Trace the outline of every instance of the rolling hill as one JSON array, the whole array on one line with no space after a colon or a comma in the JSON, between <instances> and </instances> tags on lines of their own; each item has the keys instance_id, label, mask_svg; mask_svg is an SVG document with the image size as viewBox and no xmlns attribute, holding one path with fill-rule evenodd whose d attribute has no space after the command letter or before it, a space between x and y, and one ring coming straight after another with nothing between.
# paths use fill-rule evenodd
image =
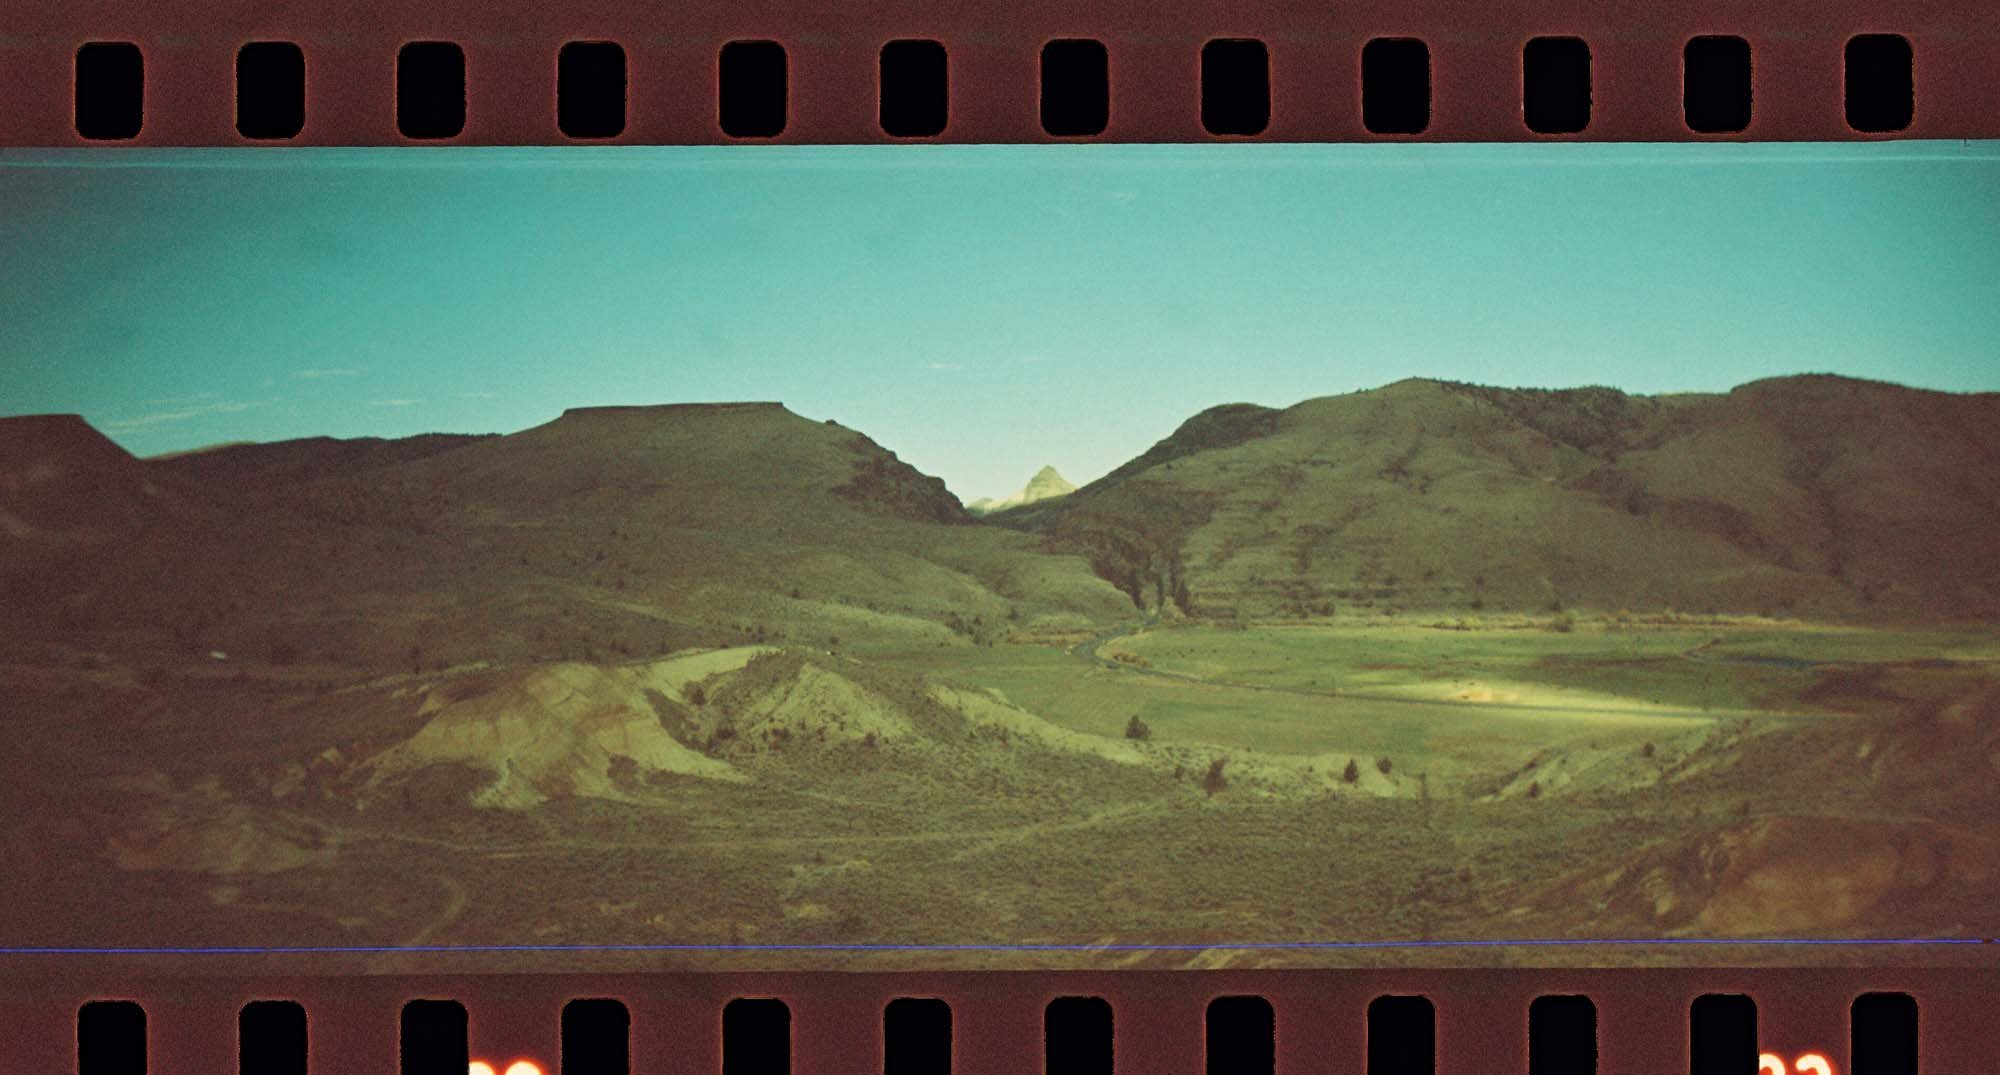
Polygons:
<instances>
[{"instance_id":1,"label":"rolling hill","mask_svg":"<svg viewBox=\"0 0 2000 1075\"><path fill-rule=\"evenodd\" d=\"M696 646L785 639L825 646L842 639L899 638L962 646L1003 624L1085 624L1118 615L1125 601L1075 557L1047 555L1030 536L976 524L944 486L852 429L802 418L775 403L574 409L544 425L506 436L344 442L324 439L237 446L146 462L132 458L75 417L0 419L0 438L35 448L9 454L3 511L11 542L0 557L0 591L27 613L3 630L22 646L66 637L117 650L239 654L319 666L373 668L643 655Z\"/></svg>"},{"instance_id":2,"label":"rolling hill","mask_svg":"<svg viewBox=\"0 0 2000 1075\"><path fill-rule=\"evenodd\" d=\"M1275 409L1235 403L1200 413L1142 455L1068 497L996 513L995 522L1044 535L1054 549L1076 551L1143 608L1199 616L1323 615L1335 608L1552 611L1567 608L1740 612L1842 619L1978 619L2000 610L2000 394L1954 395L1821 374L1752 382L1722 394L1635 396L1609 389L1502 389L1419 379Z\"/></svg>"}]
</instances>

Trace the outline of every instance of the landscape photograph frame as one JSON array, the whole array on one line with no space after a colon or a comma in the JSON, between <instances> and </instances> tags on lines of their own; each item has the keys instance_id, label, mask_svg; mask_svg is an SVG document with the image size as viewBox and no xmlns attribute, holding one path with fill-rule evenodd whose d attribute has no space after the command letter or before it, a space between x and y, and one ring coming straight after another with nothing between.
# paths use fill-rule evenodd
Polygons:
<instances>
[{"instance_id":1,"label":"landscape photograph frame","mask_svg":"<svg viewBox=\"0 0 2000 1075\"><path fill-rule=\"evenodd\" d=\"M410 41L455 41L465 61L465 126L443 146L576 146L556 99L557 56L572 41L619 43L625 124L608 145L740 145L718 121L720 50L740 39L779 45L793 93L778 145L907 143L881 126L881 44L935 39L950 52L950 122L923 141L952 143L1811 142L1834 148L1907 138L1912 155L2000 135L2000 13L1910 0L1651 5L1624 0L1590 9L1377 2L1306 11L1261 2L986 6L945 0L921 14L869 0L830 13L783 0L675 5L534 3L407 5L374 1L266 12L179 0L136 9L93 1L0 10L0 175L18 167L24 152L69 148L110 163L131 148L244 148L239 59L246 42L298 42L304 54L302 126L283 146L402 146L395 77L397 51ZM1431 998L1436 1020L1415 1028L1438 1070L1550 1070L1532 1014L1549 994L1590 998L1590 1071L1709 1070L1719 1054L1702 1006L1713 999L1752 1001L1750 1035L1734 1042L1736 1071L1810 1058L1843 1075L1980 1069L1994 1057L1984 1029L1995 931L1940 929L1910 937L1773 937L1784 944L1591 947L1531 945L1492 961L1474 944L1454 956L1399 942L1323 960L1115 951L1100 937L1038 952L1016 972L938 970L991 963L916 953L862 971L846 954L736 949L721 957L734 970L694 971L682 951L529 939L489 947L413 931L384 946L124 944L133 920L172 915L171 902L105 907L101 888L75 930L44 932L1 914L4 1037L18 1065L112 1075L84 1028L94 1005L144 1007L118 1073L245 1065L253 1045L244 1005L284 997L301 1005L299 1063L401 1067L436 1075L463 1069L409 1054L409 1002L450 996L463 1003L462 1054L497 1068L512 1057L572 1075L638 1070L749 1070L722 1014L739 998L778 998L789 1025L756 1053L789 1068L896 1069L899 1044L888 1006L912 996L948 1001L949 1070L979 1072L1062 1066L1051 1003L1076 996L1106 1001L1103 1058L1128 1071L1230 1064L1210 1007L1218 997L1264 997L1275 1016L1263 1046L1275 1071L1376 1068L1375 1001L1393 993ZM203 852L201 830L241 824L227 789L185 781L163 789L177 803L113 848L102 804L90 802L48 842L29 832L11 839L9 898L48 901L50 869L73 843L115 866L121 893L149 888L146 858ZM131 139L106 144L80 132L78 49L95 42L135 42L143 56L144 117ZM1550 35L1589 43L1590 119L1581 131L1548 135L1523 122L1523 49ZM1214 40L1266 42L1271 123L1258 135L1219 134L1203 125L1203 45ZM1107 43L1108 123L1097 135L1054 135L1046 124L1044 47L1053 40ZM1382 39L1427 45L1429 126L1406 136L1372 129L1364 81L1368 45ZM1685 79L1693 41L1737 38L1754 59L1740 130L1696 129ZM1907 91L1899 126L1856 129L1854 41L1901 43ZM1918 850L1879 835L1857 891L1889 875L1946 877L1980 858L1948 840ZM216 403L214 397L116 414L46 396L19 403L19 353L0 343L0 414L79 413L113 421ZM585 997L609 998L627 1017L622 1069L571 1038L566 1006ZM1841 829L1805 829L1728 849L1755 869L1793 848L1855 850ZM454 902L425 861L385 877L382 890L419 890L430 914ZM0 819L45 812L46 773L0 794ZM1274 407L1392 384L1388 378L1293 393L1227 393ZM0 197L0 233L26 215L63 212L65 177L40 204ZM1045 459L951 494L1007 499ZM106 240L115 212L57 251L57 265ZM1863 1015L1873 999L1907 1001L1909 1022L1891 1027ZM1892 181L1872 208L1891 229L1910 226ZM1866 745L1892 769L1912 759L1894 737ZM121 256L143 262L164 239L141 228ZM1544 605L1529 639L1572 641ZM47 267L14 258L0 294ZM1826 875L1822 864L1778 872L1779 887ZM119 677L85 657L60 675ZM163 798L156 780L124 785L118 795ZM331 421L301 435L376 435ZM604 402L550 398L545 417ZM1839 372L1839 364L1803 359L1787 373ZM28 635L8 589L6 634ZM1133 674L1138 664L1109 656L1105 674ZM532 426L498 422L477 431L505 436ZM1992 202L1976 186L1957 192L1966 206ZM1505 389L1466 372L1438 380ZM944 920L955 908L924 906L919 917ZM182 352L172 360L198 367L212 356ZM245 256L269 249L253 230ZM1087 733L1119 743L1124 727ZM72 426L47 439L74 445ZM886 433L884 452L910 450ZM1790 755L1764 759L1789 774Z\"/></svg>"},{"instance_id":2,"label":"landscape photograph frame","mask_svg":"<svg viewBox=\"0 0 2000 1075\"><path fill-rule=\"evenodd\" d=\"M78 248L78 228L128 219L164 238L148 261L111 248L7 292L44 413L6 417L10 708L18 715L15 907L39 950L316 952L372 968L408 949L474 950L531 964L545 950L721 969L1873 963L1888 944L1940 965L1979 964L1998 843L1981 828L1996 799L1995 400L1979 280L1999 250L1957 223L2000 171L1988 143L1863 146L932 147L889 158L864 147L621 151L585 161L544 149L439 151L158 152L109 166L65 150L9 157L15 250ZM430 892L389 883L423 860ZM1070 242L1052 253L1036 231L1060 220ZM160 213L162 183L195 211Z\"/></svg>"}]
</instances>

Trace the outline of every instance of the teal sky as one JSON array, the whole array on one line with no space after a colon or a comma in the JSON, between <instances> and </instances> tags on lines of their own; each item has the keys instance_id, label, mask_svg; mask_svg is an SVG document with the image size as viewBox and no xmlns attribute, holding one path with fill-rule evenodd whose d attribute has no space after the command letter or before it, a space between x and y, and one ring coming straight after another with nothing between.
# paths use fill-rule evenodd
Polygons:
<instances>
[{"instance_id":1,"label":"teal sky","mask_svg":"<svg viewBox=\"0 0 2000 1075\"><path fill-rule=\"evenodd\" d=\"M233 440L519 430L578 405L767 398L862 430L967 498L1012 492L1045 462L1084 482L1138 453L1197 410L1230 400L1280 405L1419 375L1534 387L1607 384L1637 392L1719 390L1756 377L1821 370L1957 391L2000 389L2000 142L1847 145L1020 147L0 151L0 414L75 410L138 455Z\"/></svg>"}]
</instances>

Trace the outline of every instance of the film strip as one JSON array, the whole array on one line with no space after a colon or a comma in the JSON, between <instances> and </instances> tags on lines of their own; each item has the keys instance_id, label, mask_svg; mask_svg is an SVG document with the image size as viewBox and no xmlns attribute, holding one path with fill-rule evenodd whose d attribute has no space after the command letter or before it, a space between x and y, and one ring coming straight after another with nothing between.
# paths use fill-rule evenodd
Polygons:
<instances>
[{"instance_id":1,"label":"film strip","mask_svg":"<svg viewBox=\"0 0 2000 1075\"><path fill-rule=\"evenodd\" d=\"M635 1071L1002 1071L1040 1064L1049 1072L1346 1070L1379 1073L1480 1070L1548 1072L1631 1071L1885 1072L1978 1070L1992 1053L1977 1029L1990 999L1984 972L1660 971L1638 973L1601 971L1165 972L855 975L539 975L488 979L451 977L116 979L97 983L58 979L14 986L7 1004L18 1062L59 1070L77 1063L77 1026L83 1026L85 1075L208 1068L292 1072L361 1064L422 1074L484 1069L603 1075ZM1916 994L1877 986L1917 981Z\"/></svg>"},{"instance_id":2,"label":"film strip","mask_svg":"<svg viewBox=\"0 0 2000 1075\"><path fill-rule=\"evenodd\" d=\"M1944 1075L1992 1070L2000 756L1992 375L1984 340L2000 89L2000 7L1921 2L1646 5L935 4L347 4L274 11L179 1L150 6L0 4L0 314L0 702L25 744L6 781L0 1039L20 1071L616 1075L822 1071ZM1500 391L1475 363L1376 377L1313 358L1191 388L1228 339L1323 354L1313 293L1341 293L1360 353L1457 318L1511 340L1501 306L1638 345L1623 374L1553 357L1540 390ZM920 403L985 395L1110 445L1079 488L1049 466L1017 492L987 475L974 440L972 411L895 426ZM908 324L921 356L844 394L771 356L815 339L808 322L894 348L862 324ZM1777 334L1758 307L1797 302L1795 377L1725 362L1704 389L1645 372ZM593 331L705 354L704 371L651 381L588 355ZM954 317L1006 339L1019 379L944 385L991 360L948 342ZM585 372L539 380L504 360L449 358L458 339L504 353L510 333ZM1322 185L1358 172L1357 213L1484 236L1391 235L1336 213ZM498 411L502 382L389 383L428 365L518 381L551 408ZM1139 347L1167 357L1108 368L1117 393L1041 371ZM1587 292L1591 274L1629 274L1670 316ZM142 375L162 359L241 374L240 390ZM337 299L360 329L301 347ZM1503 565L1568 535L1525 583ZM1599 247L1549 203L1610 223ZM1704 583L1615 582L1667 564ZM1807 255L1751 257L1797 234ZM796 274L801 251L846 268Z\"/></svg>"},{"instance_id":3,"label":"film strip","mask_svg":"<svg viewBox=\"0 0 2000 1075\"><path fill-rule=\"evenodd\" d=\"M1597 141L1947 139L1990 137L2000 95L1991 71L1996 16L1984 8L1910 4L1865 9L1782 2L1744 11L1626 3L1581 10L1474 10L1446 4L1365 4L1305 14L1253 6L1033 5L1003 12L945 6L916 15L887 5L808 13L778 5L600 6L585 13L541 5L437 7L392 27L378 21L385 9L332 9L283 17L190 6L9 9L1 145L485 145L965 142L1516 141L1557 138Z\"/></svg>"}]
</instances>

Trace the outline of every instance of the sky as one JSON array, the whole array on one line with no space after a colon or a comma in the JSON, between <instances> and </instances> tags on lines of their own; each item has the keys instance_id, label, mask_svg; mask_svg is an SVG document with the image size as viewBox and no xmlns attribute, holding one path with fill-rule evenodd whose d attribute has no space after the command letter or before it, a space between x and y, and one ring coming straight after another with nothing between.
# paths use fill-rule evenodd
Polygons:
<instances>
[{"instance_id":1,"label":"sky","mask_svg":"<svg viewBox=\"0 0 2000 1075\"><path fill-rule=\"evenodd\" d=\"M967 499L1012 493L1045 463L1084 483L1139 453L1204 407L1244 401L1276 406L1418 376L1548 388L1598 383L1637 392L1718 391L1764 376L1826 371L1952 391L2000 390L2000 142L1896 144L809 147L0 151L0 415L75 411L137 455L239 440L519 431L573 406L762 399L861 430Z\"/></svg>"}]
</instances>

